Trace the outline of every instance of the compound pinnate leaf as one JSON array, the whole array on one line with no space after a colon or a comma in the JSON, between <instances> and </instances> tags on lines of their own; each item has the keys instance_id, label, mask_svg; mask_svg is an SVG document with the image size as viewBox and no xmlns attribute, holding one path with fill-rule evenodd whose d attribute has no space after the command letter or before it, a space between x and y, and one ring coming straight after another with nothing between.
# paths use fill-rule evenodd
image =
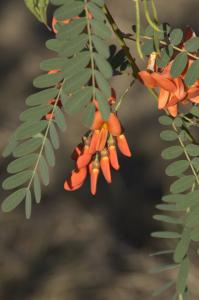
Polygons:
<instances>
[{"instance_id":1,"label":"compound pinnate leaf","mask_svg":"<svg viewBox=\"0 0 199 300\"><path fill-rule=\"evenodd\" d=\"M162 116L160 117L159 118L159 123L162 125L166 126L170 126L173 122L172 118L168 116Z\"/></svg>"},{"instance_id":2,"label":"compound pinnate leaf","mask_svg":"<svg viewBox=\"0 0 199 300\"><path fill-rule=\"evenodd\" d=\"M110 54L110 50L109 48L102 39L96 36L93 36L92 41L95 48L97 52L104 56L104 58L107 58L105 59L109 58Z\"/></svg>"},{"instance_id":3,"label":"compound pinnate leaf","mask_svg":"<svg viewBox=\"0 0 199 300\"><path fill-rule=\"evenodd\" d=\"M7 213L10 212L16 208L24 199L26 195L26 188L23 188L16 191L7 197L3 202L1 206L2 210L2 211Z\"/></svg>"},{"instance_id":4,"label":"compound pinnate leaf","mask_svg":"<svg viewBox=\"0 0 199 300\"><path fill-rule=\"evenodd\" d=\"M106 40L110 39L112 34L110 30L106 25L105 23L98 20L93 19L91 22L91 26L94 33L99 37Z\"/></svg>"}]
</instances>

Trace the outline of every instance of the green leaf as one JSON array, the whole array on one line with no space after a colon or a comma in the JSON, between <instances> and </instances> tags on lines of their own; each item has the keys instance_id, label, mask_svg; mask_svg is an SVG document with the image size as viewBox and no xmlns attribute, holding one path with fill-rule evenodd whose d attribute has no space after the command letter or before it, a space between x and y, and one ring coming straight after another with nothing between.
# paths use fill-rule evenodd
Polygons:
<instances>
[{"instance_id":1,"label":"green leaf","mask_svg":"<svg viewBox=\"0 0 199 300\"><path fill-rule=\"evenodd\" d=\"M168 239L172 238L177 239L175 238L180 238L181 236L180 234L176 232L165 231L161 231L159 232L155 232L151 234L152 237L157 238L168 238Z\"/></svg>"},{"instance_id":2,"label":"green leaf","mask_svg":"<svg viewBox=\"0 0 199 300\"><path fill-rule=\"evenodd\" d=\"M55 165L55 158L54 151L52 147L51 142L50 143L49 139L46 139L45 143L44 148L46 159L49 165L49 166L54 167Z\"/></svg>"},{"instance_id":3,"label":"green leaf","mask_svg":"<svg viewBox=\"0 0 199 300\"><path fill-rule=\"evenodd\" d=\"M65 78L68 77L68 78L73 76L79 73L80 71L83 72L84 70L88 65L90 61L90 53L87 51L83 51L85 52L80 53L74 57L68 60L64 68L63 73Z\"/></svg>"},{"instance_id":4,"label":"green leaf","mask_svg":"<svg viewBox=\"0 0 199 300\"><path fill-rule=\"evenodd\" d=\"M80 19L75 20L74 19L72 23L65 25L67 26L62 26L58 33L56 37L61 40L71 39L75 38L81 33L82 33L87 24L86 18L85 17L81 17Z\"/></svg>"},{"instance_id":5,"label":"green leaf","mask_svg":"<svg viewBox=\"0 0 199 300\"><path fill-rule=\"evenodd\" d=\"M65 110L70 114L76 114L80 112L88 105L91 100L92 94L92 89L91 87L87 87L79 91L69 98L69 99L64 105Z\"/></svg>"},{"instance_id":6,"label":"green leaf","mask_svg":"<svg viewBox=\"0 0 199 300\"><path fill-rule=\"evenodd\" d=\"M181 193L187 190L192 187L193 184L195 180L195 177L192 175L186 175L188 176L184 176L180 178L176 181L170 186L170 191L173 193Z\"/></svg>"},{"instance_id":7,"label":"green leaf","mask_svg":"<svg viewBox=\"0 0 199 300\"><path fill-rule=\"evenodd\" d=\"M174 254L174 260L176 263L180 263L184 258L188 251L191 239L190 234L190 229L185 227L180 240L177 245Z\"/></svg>"},{"instance_id":8,"label":"green leaf","mask_svg":"<svg viewBox=\"0 0 199 300\"><path fill-rule=\"evenodd\" d=\"M35 151L41 146L43 139L40 137L36 137L38 138L33 138L26 141L17 146L13 152L14 157L20 157L26 155Z\"/></svg>"},{"instance_id":9,"label":"green leaf","mask_svg":"<svg viewBox=\"0 0 199 300\"><path fill-rule=\"evenodd\" d=\"M199 156L199 146L195 144L190 144L186 146L186 149L189 155L192 156Z\"/></svg>"},{"instance_id":10,"label":"green leaf","mask_svg":"<svg viewBox=\"0 0 199 300\"><path fill-rule=\"evenodd\" d=\"M30 219L31 215L32 205L32 196L30 190L27 190L26 193L25 204L25 208L26 218L29 219Z\"/></svg>"},{"instance_id":11,"label":"green leaf","mask_svg":"<svg viewBox=\"0 0 199 300\"><path fill-rule=\"evenodd\" d=\"M58 58L53 58L42 61L40 65L40 69L45 71L56 70L61 70L63 67L65 63L66 65L67 59L62 57L56 57Z\"/></svg>"},{"instance_id":12,"label":"green leaf","mask_svg":"<svg viewBox=\"0 0 199 300\"><path fill-rule=\"evenodd\" d=\"M190 39L185 43L185 49L190 52L195 52L199 50L199 37L194 37Z\"/></svg>"},{"instance_id":13,"label":"green leaf","mask_svg":"<svg viewBox=\"0 0 199 300\"><path fill-rule=\"evenodd\" d=\"M176 46L180 44L183 38L183 31L180 29L173 29L170 34L170 40L172 44Z\"/></svg>"},{"instance_id":14,"label":"green leaf","mask_svg":"<svg viewBox=\"0 0 199 300\"><path fill-rule=\"evenodd\" d=\"M162 197L162 201L170 203L177 203L183 201L185 199L185 195L181 194L169 194L171 195L167 195Z\"/></svg>"},{"instance_id":15,"label":"green leaf","mask_svg":"<svg viewBox=\"0 0 199 300\"><path fill-rule=\"evenodd\" d=\"M168 216L162 215L154 215L153 218L154 219L158 221L160 221L173 224L181 224L184 222L180 219Z\"/></svg>"},{"instance_id":16,"label":"green leaf","mask_svg":"<svg viewBox=\"0 0 199 300\"><path fill-rule=\"evenodd\" d=\"M177 127L181 127L183 124L183 122L181 118L180 117L176 117L173 122L173 124Z\"/></svg>"},{"instance_id":17,"label":"green leaf","mask_svg":"<svg viewBox=\"0 0 199 300\"><path fill-rule=\"evenodd\" d=\"M186 85L190 86L194 84L199 78L199 60L195 60L190 67L187 72L184 80Z\"/></svg>"},{"instance_id":18,"label":"green leaf","mask_svg":"<svg viewBox=\"0 0 199 300\"><path fill-rule=\"evenodd\" d=\"M84 3L81 1L71 1L68 3L66 3L55 11L54 16L57 19L61 21L62 20L66 19L70 19L79 15L84 9Z\"/></svg>"},{"instance_id":19,"label":"green leaf","mask_svg":"<svg viewBox=\"0 0 199 300\"><path fill-rule=\"evenodd\" d=\"M37 203L39 204L41 200L41 186L38 174L36 173L35 172L33 184L34 189L34 193L36 202Z\"/></svg>"},{"instance_id":20,"label":"green leaf","mask_svg":"<svg viewBox=\"0 0 199 300\"><path fill-rule=\"evenodd\" d=\"M95 111L95 106L91 103L92 104L88 105L84 112L82 120L83 124L87 127L90 128L93 122Z\"/></svg>"},{"instance_id":21,"label":"green leaf","mask_svg":"<svg viewBox=\"0 0 199 300\"><path fill-rule=\"evenodd\" d=\"M165 171L168 176L179 176L185 172L189 167L189 162L186 160L178 160L180 161L176 161L172 163L167 167Z\"/></svg>"},{"instance_id":22,"label":"green leaf","mask_svg":"<svg viewBox=\"0 0 199 300\"><path fill-rule=\"evenodd\" d=\"M169 126L173 123L173 119L171 117L167 116L160 116L159 118L159 122L160 124L165 126Z\"/></svg>"},{"instance_id":23,"label":"green leaf","mask_svg":"<svg viewBox=\"0 0 199 300\"><path fill-rule=\"evenodd\" d=\"M110 50L109 48L102 39L96 36L93 36L92 39L93 44L97 52L99 53L107 59L108 57L109 59L110 54Z\"/></svg>"},{"instance_id":24,"label":"green leaf","mask_svg":"<svg viewBox=\"0 0 199 300\"><path fill-rule=\"evenodd\" d=\"M96 80L98 87L101 91L106 97L107 99L111 97L111 90L110 85L109 83L99 71L95 70L95 74Z\"/></svg>"},{"instance_id":25,"label":"green leaf","mask_svg":"<svg viewBox=\"0 0 199 300\"><path fill-rule=\"evenodd\" d=\"M186 225L190 227L195 226L199 224L199 207L196 207L192 208L191 212L188 213L186 220Z\"/></svg>"},{"instance_id":26,"label":"green leaf","mask_svg":"<svg viewBox=\"0 0 199 300\"><path fill-rule=\"evenodd\" d=\"M156 274L164 271L171 270L179 266L176 264L171 264L169 265L163 265L153 268L148 272L151 274Z\"/></svg>"},{"instance_id":27,"label":"green leaf","mask_svg":"<svg viewBox=\"0 0 199 300\"><path fill-rule=\"evenodd\" d=\"M173 281L170 281L166 283L159 288L153 292L153 296L158 296L162 294L162 293L166 291L171 287L172 287L173 284L174 286L175 281L171 280Z\"/></svg>"},{"instance_id":28,"label":"green leaf","mask_svg":"<svg viewBox=\"0 0 199 300\"><path fill-rule=\"evenodd\" d=\"M50 0L53 5L58 5L56 6L62 5L67 1L65 0ZM73 2L75 0L66 0L69 2Z\"/></svg>"},{"instance_id":29,"label":"green leaf","mask_svg":"<svg viewBox=\"0 0 199 300\"><path fill-rule=\"evenodd\" d=\"M182 74L182 73L187 65L188 60L188 56L187 53L183 52L181 53L180 53L176 56L172 65L170 73L173 78L177 77Z\"/></svg>"},{"instance_id":30,"label":"green leaf","mask_svg":"<svg viewBox=\"0 0 199 300\"><path fill-rule=\"evenodd\" d=\"M14 189L15 188L25 183L29 180L31 179L32 175L32 171L28 170L21 172L11 176L4 180L2 185L3 189L8 190Z\"/></svg>"},{"instance_id":31,"label":"green leaf","mask_svg":"<svg viewBox=\"0 0 199 300\"><path fill-rule=\"evenodd\" d=\"M38 121L26 122L20 125L16 131L16 133L15 135L18 140L22 140L28 138L29 138L37 134L42 132L46 127L48 123L46 122L48 121L40 120L42 121Z\"/></svg>"},{"instance_id":32,"label":"green leaf","mask_svg":"<svg viewBox=\"0 0 199 300\"><path fill-rule=\"evenodd\" d=\"M145 41L143 46L141 48L144 55L150 55L151 53L155 51L155 47L153 39Z\"/></svg>"},{"instance_id":33,"label":"green leaf","mask_svg":"<svg viewBox=\"0 0 199 300\"><path fill-rule=\"evenodd\" d=\"M58 92L59 91L55 88L51 88L44 90L34 94L30 96L26 99L26 104L30 106L34 106L44 104L48 104L49 100L55 98L57 96Z\"/></svg>"},{"instance_id":34,"label":"green leaf","mask_svg":"<svg viewBox=\"0 0 199 300\"><path fill-rule=\"evenodd\" d=\"M104 14L103 10L93 3L91 2L88 3L88 8L90 12L91 12L94 19L101 21L105 21L106 19L105 12Z\"/></svg>"},{"instance_id":35,"label":"green leaf","mask_svg":"<svg viewBox=\"0 0 199 300\"><path fill-rule=\"evenodd\" d=\"M111 38L112 34L109 28L104 22L94 19L92 19L91 24L92 29L95 34L99 37L105 40L107 40Z\"/></svg>"},{"instance_id":36,"label":"green leaf","mask_svg":"<svg viewBox=\"0 0 199 300\"><path fill-rule=\"evenodd\" d=\"M169 62L173 54L173 49L171 45L169 45L168 48L165 48L161 49L160 53L160 57L158 57L156 61L158 66L159 67L161 68L166 66Z\"/></svg>"},{"instance_id":37,"label":"green leaf","mask_svg":"<svg viewBox=\"0 0 199 300\"><path fill-rule=\"evenodd\" d=\"M2 155L4 158L5 158L11 155L16 147L17 147L18 143L16 140L15 136L13 134L13 137L12 135L8 144L4 149Z\"/></svg>"},{"instance_id":38,"label":"green leaf","mask_svg":"<svg viewBox=\"0 0 199 300\"><path fill-rule=\"evenodd\" d=\"M105 3L105 0L92 0L90 1L96 4L101 7L103 7Z\"/></svg>"},{"instance_id":39,"label":"green leaf","mask_svg":"<svg viewBox=\"0 0 199 300\"><path fill-rule=\"evenodd\" d=\"M52 108L52 106L47 104L48 105L42 105L25 110L22 114L21 112L19 119L24 122L29 121L34 121L38 120L38 121L44 117L47 113L49 113Z\"/></svg>"},{"instance_id":40,"label":"green leaf","mask_svg":"<svg viewBox=\"0 0 199 300\"><path fill-rule=\"evenodd\" d=\"M176 202L176 207L180 209L186 209L195 204L199 202L199 191L197 190L192 192L185 194L187 195L183 195L183 197L180 201Z\"/></svg>"},{"instance_id":41,"label":"green leaf","mask_svg":"<svg viewBox=\"0 0 199 300\"><path fill-rule=\"evenodd\" d=\"M39 165L39 170L41 177L42 180L44 185L47 186L49 183L49 172L47 164L45 158L44 159L43 154L40 158Z\"/></svg>"},{"instance_id":42,"label":"green leaf","mask_svg":"<svg viewBox=\"0 0 199 300\"><path fill-rule=\"evenodd\" d=\"M199 228L198 227L194 229L191 233L191 240L197 242L199 241Z\"/></svg>"},{"instance_id":43,"label":"green leaf","mask_svg":"<svg viewBox=\"0 0 199 300\"><path fill-rule=\"evenodd\" d=\"M55 119L55 121L58 126L63 133L66 129L67 128L64 115L63 113L59 107L56 107L54 111Z\"/></svg>"},{"instance_id":44,"label":"green leaf","mask_svg":"<svg viewBox=\"0 0 199 300\"><path fill-rule=\"evenodd\" d=\"M169 211L174 212L181 211L181 209L177 208L176 205L168 204L160 204L156 206L157 209L165 211Z\"/></svg>"},{"instance_id":45,"label":"green leaf","mask_svg":"<svg viewBox=\"0 0 199 300\"><path fill-rule=\"evenodd\" d=\"M77 91L77 90L81 88L88 83L88 82L91 77L91 70L89 69L83 69L85 70L81 71L77 74L73 76L64 83L63 88L63 92L67 94L73 93Z\"/></svg>"},{"instance_id":46,"label":"green leaf","mask_svg":"<svg viewBox=\"0 0 199 300\"><path fill-rule=\"evenodd\" d=\"M103 119L104 120L108 120L108 119L110 115L110 106L107 100L101 92L97 89L96 92L96 97L99 107L100 112Z\"/></svg>"},{"instance_id":47,"label":"green leaf","mask_svg":"<svg viewBox=\"0 0 199 300\"><path fill-rule=\"evenodd\" d=\"M63 47L66 47L66 41L59 40L54 38L55 39L52 39L48 40L45 44L47 48L48 49L54 52L55 52L59 53Z\"/></svg>"},{"instance_id":48,"label":"green leaf","mask_svg":"<svg viewBox=\"0 0 199 300\"><path fill-rule=\"evenodd\" d=\"M161 139L165 140L166 141L173 141L177 139L178 137L177 133L171 130L165 130L163 131L162 131L160 135Z\"/></svg>"},{"instance_id":49,"label":"green leaf","mask_svg":"<svg viewBox=\"0 0 199 300\"><path fill-rule=\"evenodd\" d=\"M176 285L176 289L179 294L183 294L185 292L187 279L188 275L189 261L187 257L186 257L181 264L179 272L177 279Z\"/></svg>"},{"instance_id":50,"label":"green leaf","mask_svg":"<svg viewBox=\"0 0 199 300\"><path fill-rule=\"evenodd\" d=\"M199 117L199 108L196 106L194 106L190 111L191 114L197 117Z\"/></svg>"},{"instance_id":51,"label":"green leaf","mask_svg":"<svg viewBox=\"0 0 199 300\"><path fill-rule=\"evenodd\" d=\"M37 158L37 154L29 154L25 156L24 156L13 161L8 165L7 170L9 173L13 174L24 170L30 167L35 163L36 163Z\"/></svg>"},{"instance_id":52,"label":"green leaf","mask_svg":"<svg viewBox=\"0 0 199 300\"><path fill-rule=\"evenodd\" d=\"M150 257L163 255L172 254L173 252L173 250L163 250L165 251L160 251L153 253L152 253L149 255Z\"/></svg>"},{"instance_id":53,"label":"green leaf","mask_svg":"<svg viewBox=\"0 0 199 300\"><path fill-rule=\"evenodd\" d=\"M41 22L45 24L47 24L47 10L49 2L49 0L24 0L25 3L28 8L37 19Z\"/></svg>"},{"instance_id":54,"label":"green leaf","mask_svg":"<svg viewBox=\"0 0 199 300\"><path fill-rule=\"evenodd\" d=\"M192 162L193 165L197 172L199 171L199 157L194 157L196 158L193 158L191 162Z\"/></svg>"},{"instance_id":55,"label":"green leaf","mask_svg":"<svg viewBox=\"0 0 199 300\"><path fill-rule=\"evenodd\" d=\"M94 58L96 65L98 69L103 75L106 79L108 79L112 77L112 73L113 74L111 65L107 62L108 61L104 59L104 57L97 53L94 53Z\"/></svg>"},{"instance_id":56,"label":"green leaf","mask_svg":"<svg viewBox=\"0 0 199 300\"><path fill-rule=\"evenodd\" d=\"M57 72L59 73L51 74L47 74L38 76L33 82L33 85L38 88L45 88L49 87L54 86L60 82L63 78L63 73L61 72Z\"/></svg>"},{"instance_id":57,"label":"green leaf","mask_svg":"<svg viewBox=\"0 0 199 300\"><path fill-rule=\"evenodd\" d=\"M55 127L53 123L52 124L51 122L49 132L50 134L50 138L53 146L55 150L59 149L60 143L59 144L59 139L56 128Z\"/></svg>"},{"instance_id":58,"label":"green leaf","mask_svg":"<svg viewBox=\"0 0 199 300\"><path fill-rule=\"evenodd\" d=\"M59 54L62 56L70 57L76 55L74 54L78 54L85 46L88 41L88 35L84 33L79 36L75 38L72 40L65 42L60 49Z\"/></svg>"},{"instance_id":59,"label":"green leaf","mask_svg":"<svg viewBox=\"0 0 199 300\"><path fill-rule=\"evenodd\" d=\"M25 198L26 192L26 188L23 188L16 191L7 197L3 202L1 207L2 211L6 213L10 212L16 208L23 200Z\"/></svg>"}]
</instances>

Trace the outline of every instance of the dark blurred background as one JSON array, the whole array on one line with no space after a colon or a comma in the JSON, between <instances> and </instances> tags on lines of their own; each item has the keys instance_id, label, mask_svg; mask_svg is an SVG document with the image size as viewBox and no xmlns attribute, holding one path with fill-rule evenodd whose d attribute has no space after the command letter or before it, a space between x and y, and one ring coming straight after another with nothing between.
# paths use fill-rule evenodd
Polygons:
<instances>
[{"instance_id":1,"label":"dark blurred background","mask_svg":"<svg viewBox=\"0 0 199 300\"><path fill-rule=\"evenodd\" d=\"M73 148L79 141L84 130L77 118L73 120L67 116L68 130L61 136L62 146L57 152L57 165L51 172L51 183L44 191L42 202L39 206L34 205L32 218L29 222L25 220L23 206L12 213L7 215L0 213L0 300L130 300L153 299L151 291L176 275L171 271L155 276L148 274L149 269L170 260L166 257L162 259L148 256L155 250L173 247L169 243L157 241L150 238L150 232L161 228L162 224L152 220L155 205L159 202L162 195L168 192L168 181L164 174L164 164L159 155L164 146L159 137L160 129L157 118L160 114L157 110L154 101L139 84L136 84L121 107L119 115L126 130L126 134L133 152L132 160L120 157L121 171L113 173L113 185L107 186L102 178L99 183L98 193L95 198L90 195L88 182L79 192L67 193L63 190L63 182L72 166L70 155ZM51 56L44 46L45 41L52 36L27 10L21 0L0 1L0 80L1 88L0 111L0 151L4 148L13 130L19 125L18 116L25 108L25 98L33 92L32 79L39 74L39 62ZM157 4L161 22L167 22L176 27L192 26L198 32L198 22L199 0L158 0ZM133 1L109 0L107 4L124 32L129 32L135 20ZM197 261L197 256L192 263L192 274L189 278L193 299L198 299L199 295ZM130 82L127 76L117 76L112 83L119 96ZM1 182L6 175L6 169L9 159L0 158L1 172ZM170 291L161 296L162 300L172 299ZM136 45L131 42L130 46L133 54ZM6 196L1 190L1 201Z\"/></svg>"}]
</instances>

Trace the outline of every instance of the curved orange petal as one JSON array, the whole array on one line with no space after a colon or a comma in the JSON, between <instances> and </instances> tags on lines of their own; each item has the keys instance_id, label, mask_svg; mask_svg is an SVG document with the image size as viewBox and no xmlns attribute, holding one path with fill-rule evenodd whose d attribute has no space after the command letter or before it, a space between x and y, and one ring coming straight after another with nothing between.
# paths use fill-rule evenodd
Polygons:
<instances>
[{"instance_id":1,"label":"curved orange petal","mask_svg":"<svg viewBox=\"0 0 199 300\"><path fill-rule=\"evenodd\" d=\"M53 17L52 22L52 28L54 33L57 33L58 32L55 27L58 21L57 20L55 17Z\"/></svg>"},{"instance_id":2,"label":"curved orange petal","mask_svg":"<svg viewBox=\"0 0 199 300\"><path fill-rule=\"evenodd\" d=\"M107 140L108 135L108 131L107 128L105 128L103 127L100 132L98 140L96 146L96 151L102 151L105 147Z\"/></svg>"},{"instance_id":3,"label":"curved orange petal","mask_svg":"<svg viewBox=\"0 0 199 300\"><path fill-rule=\"evenodd\" d=\"M158 86L156 80L150 75L152 74L147 71L141 71L138 73L139 77L145 86L150 88L154 88Z\"/></svg>"},{"instance_id":4,"label":"curved orange petal","mask_svg":"<svg viewBox=\"0 0 199 300\"><path fill-rule=\"evenodd\" d=\"M60 72L60 70L50 70L48 73L49 75L54 74Z\"/></svg>"},{"instance_id":5,"label":"curved orange petal","mask_svg":"<svg viewBox=\"0 0 199 300\"><path fill-rule=\"evenodd\" d=\"M129 148L127 140L124 134L123 134L117 137L117 143L118 147L122 154L128 157L131 157L132 155L132 154Z\"/></svg>"},{"instance_id":6,"label":"curved orange petal","mask_svg":"<svg viewBox=\"0 0 199 300\"><path fill-rule=\"evenodd\" d=\"M103 125L104 121L101 116L100 112L98 111L96 111L95 114L92 126L91 127L92 131L93 130L101 129L99 128Z\"/></svg>"},{"instance_id":7,"label":"curved orange petal","mask_svg":"<svg viewBox=\"0 0 199 300\"><path fill-rule=\"evenodd\" d=\"M92 154L89 153L89 146L85 146L83 154L78 157L77 161L76 165L77 163L77 168L80 169L86 167L89 163L92 157Z\"/></svg>"},{"instance_id":8,"label":"curved orange petal","mask_svg":"<svg viewBox=\"0 0 199 300\"><path fill-rule=\"evenodd\" d=\"M108 120L107 125L108 123L108 129L110 133L114 136L117 136L121 134L122 130L120 122L118 118L115 113L111 113Z\"/></svg>"},{"instance_id":9,"label":"curved orange petal","mask_svg":"<svg viewBox=\"0 0 199 300\"><path fill-rule=\"evenodd\" d=\"M83 181L80 185L73 187L71 187L70 183L66 180L64 183L64 189L67 191L73 191L77 190L82 187L83 183Z\"/></svg>"},{"instance_id":10,"label":"curved orange petal","mask_svg":"<svg viewBox=\"0 0 199 300\"><path fill-rule=\"evenodd\" d=\"M87 169L86 167L78 170L73 170L69 176L69 177L66 181L66 187L68 183L68 185L69 185L71 189L72 189L80 185L85 181L87 174Z\"/></svg>"},{"instance_id":11,"label":"curved orange petal","mask_svg":"<svg viewBox=\"0 0 199 300\"><path fill-rule=\"evenodd\" d=\"M174 79L174 81L177 87L177 89L175 93L175 95L180 101L184 100L184 99L187 95L187 93L185 91L185 87L183 82L181 78L179 77L178 77Z\"/></svg>"},{"instance_id":12,"label":"curved orange petal","mask_svg":"<svg viewBox=\"0 0 199 300\"><path fill-rule=\"evenodd\" d=\"M91 192L94 196L96 194L97 188L97 183L99 175L99 168L93 167L95 168L92 168L90 176L90 184Z\"/></svg>"},{"instance_id":13,"label":"curved orange petal","mask_svg":"<svg viewBox=\"0 0 199 300\"><path fill-rule=\"evenodd\" d=\"M103 174L105 178L108 183L111 183L112 179L111 181L111 177L110 164L109 158L106 154L106 156L102 156L100 162L100 166Z\"/></svg>"},{"instance_id":14,"label":"curved orange petal","mask_svg":"<svg viewBox=\"0 0 199 300\"><path fill-rule=\"evenodd\" d=\"M167 109L171 116L176 117L178 113L178 109L177 105L173 105L175 106L171 106L167 107Z\"/></svg>"},{"instance_id":15,"label":"curved orange petal","mask_svg":"<svg viewBox=\"0 0 199 300\"><path fill-rule=\"evenodd\" d=\"M98 143L100 132L99 130L95 130L92 135L90 144L89 151L90 154L94 154L96 151L96 147Z\"/></svg>"},{"instance_id":16,"label":"curved orange petal","mask_svg":"<svg viewBox=\"0 0 199 300\"><path fill-rule=\"evenodd\" d=\"M110 145L108 149L109 151L109 157L111 165L115 170L119 170L120 167L118 161L117 153L115 145L111 145L111 147Z\"/></svg>"},{"instance_id":17,"label":"curved orange petal","mask_svg":"<svg viewBox=\"0 0 199 300\"><path fill-rule=\"evenodd\" d=\"M159 109L163 109L166 105L168 101L170 94L169 92L164 89L161 88L160 91L158 101L158 107Z\"/></svg>"},{"instance_id":18,"label":"curved orange petal","mask_svg":"<svg viewBox=\"0 0 199 300\"><path fill-rule=\"evenodd\" d=\"M155 81L156 79L157 84L162 88L170 92L175 92L177 87L176 86L172 79L166 78L165 76L155 72L151 74L152 77Z\"/></svg>"}]
</instances>

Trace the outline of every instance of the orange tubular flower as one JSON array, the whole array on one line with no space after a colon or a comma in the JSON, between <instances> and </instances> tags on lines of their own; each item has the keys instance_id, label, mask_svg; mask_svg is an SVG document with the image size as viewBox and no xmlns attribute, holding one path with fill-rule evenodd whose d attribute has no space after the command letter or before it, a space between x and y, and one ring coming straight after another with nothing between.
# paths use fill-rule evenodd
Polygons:
<instances>
[{"instance_id":1,"label":"orange tubular flower","mask_svg":"<svg viewBox=\"0 0 199 300\"><path fill-rule=\"evenodd\" d=\"M72 155L72 159L74 159L76 163L76 167L74 171L70 174L64 185L65 190L72 191L76 190L82 186L86 178L87 174L90 174L90 183L91 193L95 196L97 189L97 183L99 175L101 170L104 177L107 182L111 184L111 167L116 170L120 168L118 160L116 146L120 149L121 153L128 157L131 157L131 152L128 145L125 135L122 131L122 127L120 122L115 112L111 112L109 117L107 121L103 120L100 112L97 108L96 110L92 126L86 137L83 138L83 142L78 145L75 149Z\"/></svg>"},{"instance_id":2,"label":"orange tubular flower","mask_svg":"<svg viewBox=\"0 0 199 300\"><path fill-rule=\"evenodd\" d=\"M171 77L170 72L173 63L176 56L179 52L175 51L174 50L174 54L169 63L163 68L159 68L156 63L157 53L153 53L150 55L146 70L139 72L139 77L144 85L150 88L159 88L158 109L167 109L171 116L176 117L178 113L178 107L179 103L185 104L189 101L195 103L199 103L199 80L190 87L187 87L184 81L185 76L189 68L194 60L191 58L189 58L186 66L182 73L178 77L174 78ZM195 36L195 34L191 28L188 26L184 32L184 38L182 42L178 47L184 49L185 42L191 38Z\"/></svg>"}]
</instances>

